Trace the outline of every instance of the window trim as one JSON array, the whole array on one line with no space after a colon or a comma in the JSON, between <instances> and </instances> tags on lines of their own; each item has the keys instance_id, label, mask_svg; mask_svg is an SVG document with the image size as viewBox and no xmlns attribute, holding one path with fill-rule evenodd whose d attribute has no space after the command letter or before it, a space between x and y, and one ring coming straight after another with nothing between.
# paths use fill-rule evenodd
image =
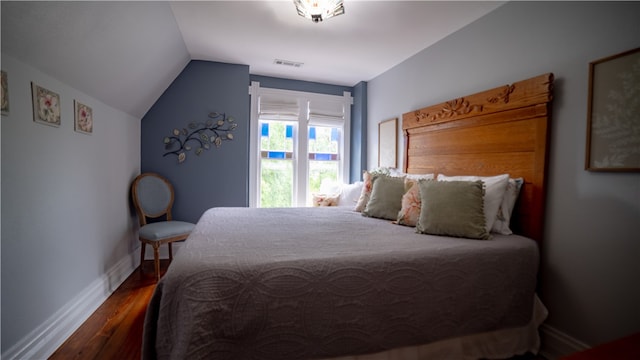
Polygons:
<instances>
[{"instance_id":1,"label":"window trim","mask_svg":"<svg viewBox=\"0 0 640 360\"><path fill-rule=\"evenodd\" d=\"M297 99L299 108L298 123L294 130L294 147L298 154L307 154L307 136L298 136L307 133L308 126L318 122L309 119L309 104L327 102L342 103L344 111L343 120L328 120L322 121L323 125L330 123L336 124L340 123L343 127L343 140L340 144L340 153L343 158L341 167L338 175L339 181L349 183L350 159L350 147L351 107L353 100L350 92L345 91L342 96L261 87L259 82L251 82L249 89L251 101L249 140L249 207L258 207L258 186L260 179L260 156L259 139L260 135L259 126L259 102L260 96L267 95L283 96ZM298 180L294 182L294 194L298 194L293 206L305 206L307 202L306 191L297 191L302 186L306 186L308 182L308 155L305 161L294 162L294 171L305 176L298 176Z\"/></svg>"}]
</instances>

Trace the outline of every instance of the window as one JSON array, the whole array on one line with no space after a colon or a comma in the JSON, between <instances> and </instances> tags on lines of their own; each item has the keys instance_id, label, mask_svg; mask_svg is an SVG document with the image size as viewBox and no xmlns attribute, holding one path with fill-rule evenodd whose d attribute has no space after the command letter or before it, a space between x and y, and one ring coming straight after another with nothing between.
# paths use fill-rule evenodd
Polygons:
<instances>
[{"instance_id":1,"label":"window","mask_svg":"<svg viewBox=\"0 0 640 360\"><path fill-rule=\"evenodd\" d=\"M339 179L340 169L340 153L339 149L341 129L337 127L321 126L310 126L308 130L308 169L309 179L308 181L310 193L319 192L323 181L335 182L342 181Z\"/></svg>"},{"instance_id":2,"label":"window","mask_svg":"<svg viewBox=\"0 0 640 360\"><path fill-rule=\"evenodd\" d=\"M291 207L293 203L294 166L293 135L293 129L295 124L291 122L267 120L259 120L260 136L260 155L259 168L260 166L259 203L264 207Z\"/></svg>"},{"instance_id":3,"label":"window","mask_svg":"<svg viewBox=\"0 0 640 360\"><path fill-rule=\"evenodd\" d=\"M337 96L262 88L255 81L250 88L252 105L251 116L250 175L250 205L256 207L278 207L309 206L311 202L311 194L319 191L323 181L342 182L348 181L349 135L350 106L352 101L350 94L345 92L344 96Z\"/></svg>"}]
</instances>

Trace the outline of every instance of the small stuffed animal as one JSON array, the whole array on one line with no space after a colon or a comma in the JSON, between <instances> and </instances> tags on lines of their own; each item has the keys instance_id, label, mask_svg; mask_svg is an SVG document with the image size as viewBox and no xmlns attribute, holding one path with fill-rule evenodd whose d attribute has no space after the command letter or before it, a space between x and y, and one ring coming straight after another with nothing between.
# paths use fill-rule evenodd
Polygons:
<instances>
[{"instance_id":1,"label":"small stuffed animal","mask_svg":"<svg viewBox=\"0 0 640 360\"><path fill-rule=\"evenodd\" d=\"M313 194L313 195L313 206L315 207L326 206L337 206L338 204L338 195L315 194Z\"/></svg>"}]
</instances>

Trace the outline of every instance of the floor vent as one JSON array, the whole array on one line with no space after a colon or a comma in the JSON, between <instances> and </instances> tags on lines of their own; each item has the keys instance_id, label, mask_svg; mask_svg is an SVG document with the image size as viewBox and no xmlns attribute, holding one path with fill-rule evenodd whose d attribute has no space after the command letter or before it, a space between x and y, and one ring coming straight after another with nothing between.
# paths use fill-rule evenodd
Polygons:
<instances>
[{"instance_id":1,"label":"floor vent","mask_svg":"<svg viewBox=\"0 0 640 360\"><path fill-rule=\"evenodd\" d=\"M292 67L299 68L303 66L303 63L301 62L297 62L286 60L279 59L275 59L273 64L287 66Z\"/></svg>"}]
</instances>

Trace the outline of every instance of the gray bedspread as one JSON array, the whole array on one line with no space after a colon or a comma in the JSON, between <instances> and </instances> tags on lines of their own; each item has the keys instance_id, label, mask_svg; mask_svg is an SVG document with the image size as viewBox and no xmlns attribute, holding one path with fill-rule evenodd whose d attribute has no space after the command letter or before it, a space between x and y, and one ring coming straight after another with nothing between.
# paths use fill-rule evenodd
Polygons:
<instances>
[{"instance_id":1,"label":"gray bedspread","mask_svg":"<svg viewBox=\"0 0 640 360\"><path fill-rule=\"evenodd\" d=\"M143 344L143 359L307 359L376 352L393 348L427 343L447 338L523 325L530 321L538 266L538 250L535 241L515 235L495 235L489 240L474 240L416 234L414 228L395 225L388 221L369 218L345 208L326 208L256 209L252 208L212 208L205 213L157 286L146 314Z\"/></svg>"}]
</instances>

